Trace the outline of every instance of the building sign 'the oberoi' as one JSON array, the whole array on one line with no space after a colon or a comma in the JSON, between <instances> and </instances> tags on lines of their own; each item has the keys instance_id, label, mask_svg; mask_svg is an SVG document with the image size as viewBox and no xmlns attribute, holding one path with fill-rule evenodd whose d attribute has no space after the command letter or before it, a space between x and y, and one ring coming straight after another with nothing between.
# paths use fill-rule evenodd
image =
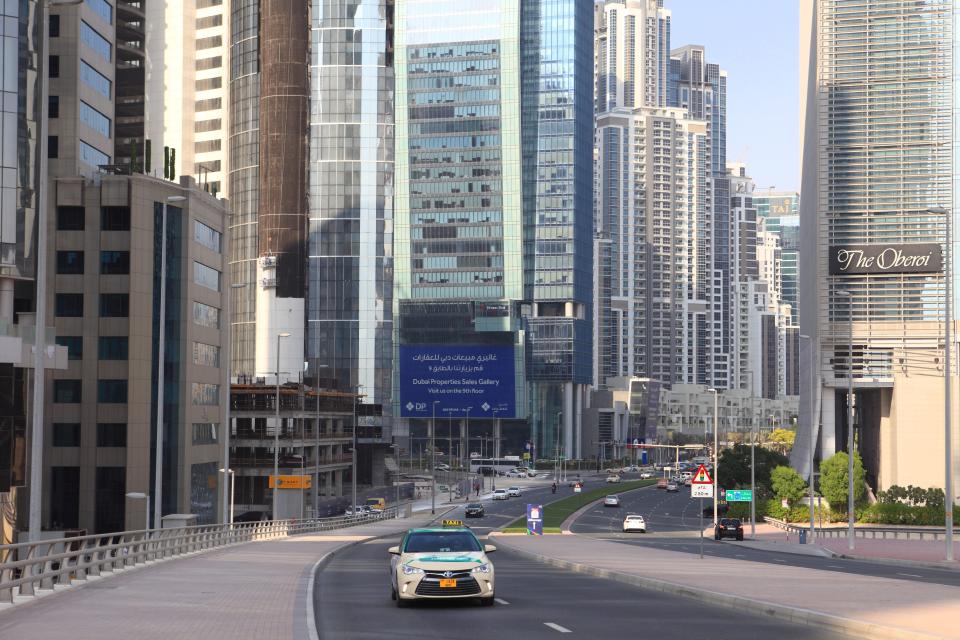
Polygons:
<instances>
[{"instance_id":1,"label":"building sign 'the oberoi'","mask_svg":"<svg viewBox=\"0 0 960 640\"><path fill-rule=\"evenodd\" d=\"M829 275L870 274L935 273L942 272L943 265L942 256L942 246L938 243L917 243L913 244L886 244L836 245L830 247L829 262Z\"/></svg>"}]
</instances>

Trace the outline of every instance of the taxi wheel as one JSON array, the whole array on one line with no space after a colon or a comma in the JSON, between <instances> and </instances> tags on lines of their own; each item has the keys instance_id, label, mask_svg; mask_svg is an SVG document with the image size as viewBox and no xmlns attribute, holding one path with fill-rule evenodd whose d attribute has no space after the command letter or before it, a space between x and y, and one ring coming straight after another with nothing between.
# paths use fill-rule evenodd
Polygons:
<instances>
[{"instance_id":1,"label":"taxi wheel","mask_svg":"<svg viewBox=\"0 0 960 640\"><path fill-rule=\"evenodd\" d=\"M402 599L398 596L396 598L396 606L399 608L405 608L409 606L410 602L407 601Z\"/></svg>"},{"instance_id":2,"label":"taxi wheel","mask_svg":"<svg viewBox=\"0 0 960 640\"><path fill-rule=\"evenodd\" d=\"M397 593L395 589L391 588L391 600L397 601Z\"/></svg>"},{"instance_id":3,"label":"taxi wheel","mask_svg":"<svg viewBox=\"0 0 960 640\"><path fill-rule=\"evenodd\" d=\"M480 601L481 606L490 607L494 605L495 601L494 597L491 597L487 598L481 598Z\"/></svg>"}]
</instances>

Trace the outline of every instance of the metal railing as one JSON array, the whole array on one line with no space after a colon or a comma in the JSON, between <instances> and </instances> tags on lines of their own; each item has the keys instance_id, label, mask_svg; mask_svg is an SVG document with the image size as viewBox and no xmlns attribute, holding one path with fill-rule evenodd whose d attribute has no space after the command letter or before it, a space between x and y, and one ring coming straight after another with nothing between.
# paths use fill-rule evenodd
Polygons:
<instances>
[{"instance_id":1,"label":"metal railing","mask_svg":"<svg viewBox=\"0 0 960 640\"><path fill-rule=\"evenodd\" d=\"M855 537L865 539L910 540L923 540L942 541L945 536L945 527L878 526L855 526L854 531ZM846 538L849 530L845 526L827 527L818 526L813 529L817 538ZM780 520L765 516L763 521L790 534L798 534L801 530L809 532L809 525L790 524ZM960 536L960 529L954 527L954 536Z\"/></svg>"},{"instance_id":2,"label":"metal railing","mask_svg":"<svg viewBox=\"0 0 960 640\"><path fill-rule=\"evenodd\" d=\"M357 525L398 517L397 507L391 507L381 512L310 520L286 520L214 525L201 525L174 529L144 530L91 535L6 545L0 545L0 609L15 602L17 598L36 597L39 592L84 582L90 578L105 577L136 567L223 547L255 541L276 539Z\"/></svg>"}]
</instances>

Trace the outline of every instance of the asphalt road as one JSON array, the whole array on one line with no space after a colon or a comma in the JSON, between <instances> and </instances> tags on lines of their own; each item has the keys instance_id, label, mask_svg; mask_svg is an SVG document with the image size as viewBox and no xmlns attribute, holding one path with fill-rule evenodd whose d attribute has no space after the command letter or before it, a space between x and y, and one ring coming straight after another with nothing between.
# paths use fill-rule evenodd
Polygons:
<instances>
[{"instance_id":1,"label":"asphalt road","mask_svg":"<svg viewBox=\"0 0 960 640\"><path fill-rule=\"evenodd\" d=\"M643 545L675 551L698 554L700 550L700 500L690 499L690 487L681 487L678 493L670 493L651 487L621 494L621 508L597 506L583 514L572 526L572 532L626 544ZM733 543L729 540L716 541L708 534L703 541L704 554L760 563L788 565L910 581L960 586L960 572L942 569L887 565L846 559L784 553L749 548L747 543ZM646 522L648 534L622 533L623 518L630 513L643 515ZM709 526L712 521L712 514L703 518L704 525ZM704 507L713 506L711 501L703 500ZM749 537L749 523L745 523L745 534Z\"/></svg>"},{"instance_id":2,"label":"asphalt road","mask_svg":"<svg viewBox=\"0 0 960 640\"><path fill-rule=\"evenodd\" d=\"M497 576L496 588L497 604L491 608L481 607L472 601L416 603L414 607L399 609L390 599L388 547L400 541L396 539L372 541L354 546L336 555L318 576L314 590L316 622L321 639L434 638L448 640L452 638L473 639L522 638L526 640L560 638L638 637L642 635L664 640L768 638L817 639L836 637L819 630L714 607L682 598L647 591L550 567L502 550L492 556Z\"/></svg>"}]
</instances>

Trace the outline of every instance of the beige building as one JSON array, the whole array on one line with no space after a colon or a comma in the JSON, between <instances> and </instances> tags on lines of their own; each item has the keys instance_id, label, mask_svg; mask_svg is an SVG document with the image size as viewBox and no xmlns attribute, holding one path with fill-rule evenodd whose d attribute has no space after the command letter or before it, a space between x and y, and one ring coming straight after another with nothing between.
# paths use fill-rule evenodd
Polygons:
<instances>
[{"instance_id":1,"label":"beige building","mask_svg":"<svg viewBox=\"0 0 960 640\"><path fill-rule=\"evenodd\" d=\"M68 369L54 372L47 379L45 418L43 527L51 529L77 528L98 532L143 528L145 501L125 498L126 492L153 492L160 302L160 229L167 204L165 332L163 513L195 513L200 523L217 522L222 433L227 409L223 390L228 382L227 359L220 354L227 337L225 320L220 317L228 284L223 277L227 204L198 189L189 177L178 184L145 176L98 175L92 180L79 177L53 180L50 195L47 301L59 344L68 348Z\"/></svg>"}]
</instances>

